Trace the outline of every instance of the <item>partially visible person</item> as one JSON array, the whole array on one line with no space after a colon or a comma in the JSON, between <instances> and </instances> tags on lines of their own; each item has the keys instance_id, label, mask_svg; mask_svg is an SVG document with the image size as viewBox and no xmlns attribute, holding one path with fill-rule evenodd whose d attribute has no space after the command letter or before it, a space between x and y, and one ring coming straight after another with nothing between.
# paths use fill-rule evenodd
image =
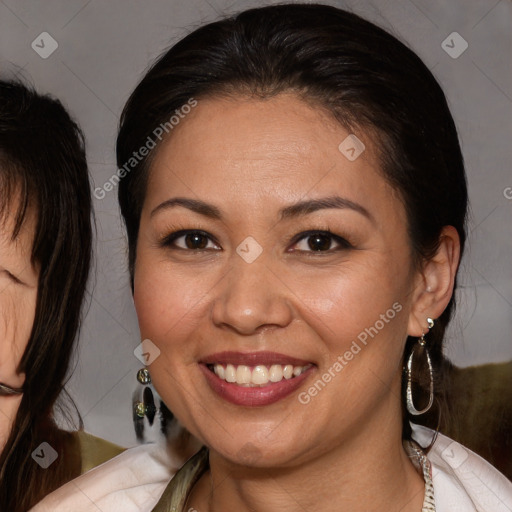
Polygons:
<instances>
[{"instance_id":1,"label":"partially visible person","mask_svg":"<svg viewBox=\"0 0 512 512\"><path fill-rule=\"evenodd\" d=\"M0 80L0 511L24 512L47 494L91 466L90 460L85 466L80 447L95 444L83 434L74 434L59 429L55 423L54 407L66 381L70 359L79 328L82 304L90 268L92 239L90 188L83 133L59 101L48 96L40 95L20 82ZM120 451L111 447L111 457Z\"/></svg>"}]
</instances>

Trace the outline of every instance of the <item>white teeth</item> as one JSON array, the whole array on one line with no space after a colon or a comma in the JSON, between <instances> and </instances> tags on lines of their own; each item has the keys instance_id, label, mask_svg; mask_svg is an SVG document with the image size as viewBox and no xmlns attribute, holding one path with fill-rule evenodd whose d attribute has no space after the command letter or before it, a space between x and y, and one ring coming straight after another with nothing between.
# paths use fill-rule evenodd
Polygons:
<instances>
[{"instance_id":1,"label":"white teeth","mask_svg":"<svg viewBox=\"0 0 512 512\"><path fill-rule=\"evenodd\" d=\"M237 384L249 384L251 381L251 371L249 367L244 365L239 365L236 370L236 380Z\"/></svg>"},{"instance_id":2,"label":"white teeth","mask_svg":"<svg viewBox=\"0 0 512 512\"><path fill-rule=\"evenodd\" d=\"M268 367L264 365L259 365L252 367L245 365L237 365L227 364L225 367L221 364L213 364L213 371L220 379L246 387L255 387L268 385L269 382L274 383L280 382L284 379L289 379L300 376L305 371L312 365L303 366L283 365L275 364Z\"/></svg>"},{"instance_id":3,"label":"white teeth","mask_svg":"<svg viewBox=\"0 0 512 512\"><path fill-rule=\"evenodd\" d=\"M226 376L226 372L223 366L219 364L216 364L214 368L214 370L217 376L222 379L225 380Z\"/></svg>"},{"instance_id":4,"label":"white teeth","mask_svg":"<svg viewBox=\"0 0 512 512\"><path fill-rule=\"evenodd\" d=\"M270 367L269 376L269 380L272 382L278 382L282 380L283 376L283 369L281 365L273 365Z\"/></svg>"},{"instance_id":5,"label":"white teeth","mask_svg":"<svg viewBox=\"0 0 512 512\"><path fill-rule=\"evenodd\" d=\"M294 367L293 370L293 376L295 377L299 376L302 372L302 368L300 367Z\"/></svg>"},{"instance_id":6,"label":"white teeth","mask_svg":"<svg viewBox=\"0 0 512 512\"><path fill-rule=\"evenodd\" d=\"M285 365L283 369L283 375L285 379L290 379L293 375L293 366L291 365Z\"/></svg>"},{"instance_id":7,"label":"white teeth","mask_svg":"<svg viewBox=\"0 0 512 512\"><path fill-rule=\"evenodd\" d=\"M232 383L236 382L236 370L234 366L230 364L229 363L226 367L225 372L225 380L228 382ZM221 379L220 375L219 376Z\"/></svg>"},{"instance_id":8,"label":"white teeth","mask_svg":"<svg viewBox=\"0 0 512 512\"><path fill-rule=\"evenodd\" d=\"M268 369L264 366L257 366L252 370L251 383L259 385L263 384L267 384L269 380L269 373Z\"/></svg>"}]
</instances>

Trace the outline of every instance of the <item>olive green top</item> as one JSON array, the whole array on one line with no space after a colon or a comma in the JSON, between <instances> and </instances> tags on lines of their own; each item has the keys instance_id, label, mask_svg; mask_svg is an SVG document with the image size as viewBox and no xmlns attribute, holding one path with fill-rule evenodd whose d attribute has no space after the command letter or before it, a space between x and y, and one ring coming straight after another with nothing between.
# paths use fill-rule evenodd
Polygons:
<instances>
[{"instance_id":1,"label":"olive green top","mask_svg":"<svg viewBox=\"0 0 512 512\"><path fill-rule=\"evenodd\" d=\"M201 450L187 461L171 480L152 512L183 512L186 502L194 485L209 468L209 457L207 448L203 447Z\"/></svg>"},{"instance_id":2,"label":"olive green top","mask_svg":"<svg viewBox=\"0 0 512 512\"><path fill-rule=\"evenodd\" d=\"M126 449L107 441L97 437L82 430L74 432L73 433L79 445L81 457L81 474L82 474L99 465L122 453Z\"/></svg>"}]
</instances>

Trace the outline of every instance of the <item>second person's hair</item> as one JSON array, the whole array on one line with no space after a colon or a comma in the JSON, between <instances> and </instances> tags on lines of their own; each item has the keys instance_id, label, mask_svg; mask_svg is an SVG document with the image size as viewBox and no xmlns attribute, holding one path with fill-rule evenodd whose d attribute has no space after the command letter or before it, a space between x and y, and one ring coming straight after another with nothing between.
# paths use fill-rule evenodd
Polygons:
<instances>
[{"instance_id":1,"label":"second person's hair","mask_svg":"<svg viewBox=\"0 0 512 512\"><path fill-rule=\"evenodd\" d=\"M80 324L82 302L89 273L92 246L91 197L83 134L58 100L41 95L22 83L10 81L0 81L0 219L14 211L16 222L12 238L16 238L30 210L36 213L35 237L32 248L32 262L40 267L35 317L32 332L18 369L26 374L21 403L6 445L0 457L0 511L25 512L47 494L80 473L80 454L67 451L71 442L70 436L57 428L53 418L53 407L65 384L70 360ZM60 455L48 469L41 468L30 455L43 442L48 442Z\"/></svg>"}]
</instances>

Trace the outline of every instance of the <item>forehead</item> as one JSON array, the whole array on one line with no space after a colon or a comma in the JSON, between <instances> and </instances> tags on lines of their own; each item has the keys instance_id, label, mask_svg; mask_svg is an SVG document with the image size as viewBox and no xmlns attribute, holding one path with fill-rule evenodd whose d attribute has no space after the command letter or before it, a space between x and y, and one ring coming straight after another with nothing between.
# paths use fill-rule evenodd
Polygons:
<instances>
[{"instance_id":1,"label":"forehead","mask_svg":"<svg viewBox=\"0 0 512 512\"><path fill-rule=\"evenodd\" d=\"M31 259L37 221L37 213L32 205L28 204L24 212L22 201L19 191L15 191L10 197L3 197L5 202L1 205L0 212L0 255L5 258L12 256L23 260L30 261Z\"/></svg>"},{"instance_id":2,"label":"forehead","mask_svg":"<svg viewBox=\"0 0 512 512\"><path fill-rule=\"evenodd\" d=\"M185 195L243 208L252 208L258 211L281 207L284 202L335 194L345 195L356 201L379 204L384 208L400 210L400 203L382 175L377 155L376 141L365 131L350 132L322 108L306 103L293 94L283 94L266 100L239 97L198 100L198 105L180 124L158 150L150 170L146 202L153 205L167 199L171 195ZM364 143L364 148L358 144L357 139Z\"/></svg>"}]
</instances>

